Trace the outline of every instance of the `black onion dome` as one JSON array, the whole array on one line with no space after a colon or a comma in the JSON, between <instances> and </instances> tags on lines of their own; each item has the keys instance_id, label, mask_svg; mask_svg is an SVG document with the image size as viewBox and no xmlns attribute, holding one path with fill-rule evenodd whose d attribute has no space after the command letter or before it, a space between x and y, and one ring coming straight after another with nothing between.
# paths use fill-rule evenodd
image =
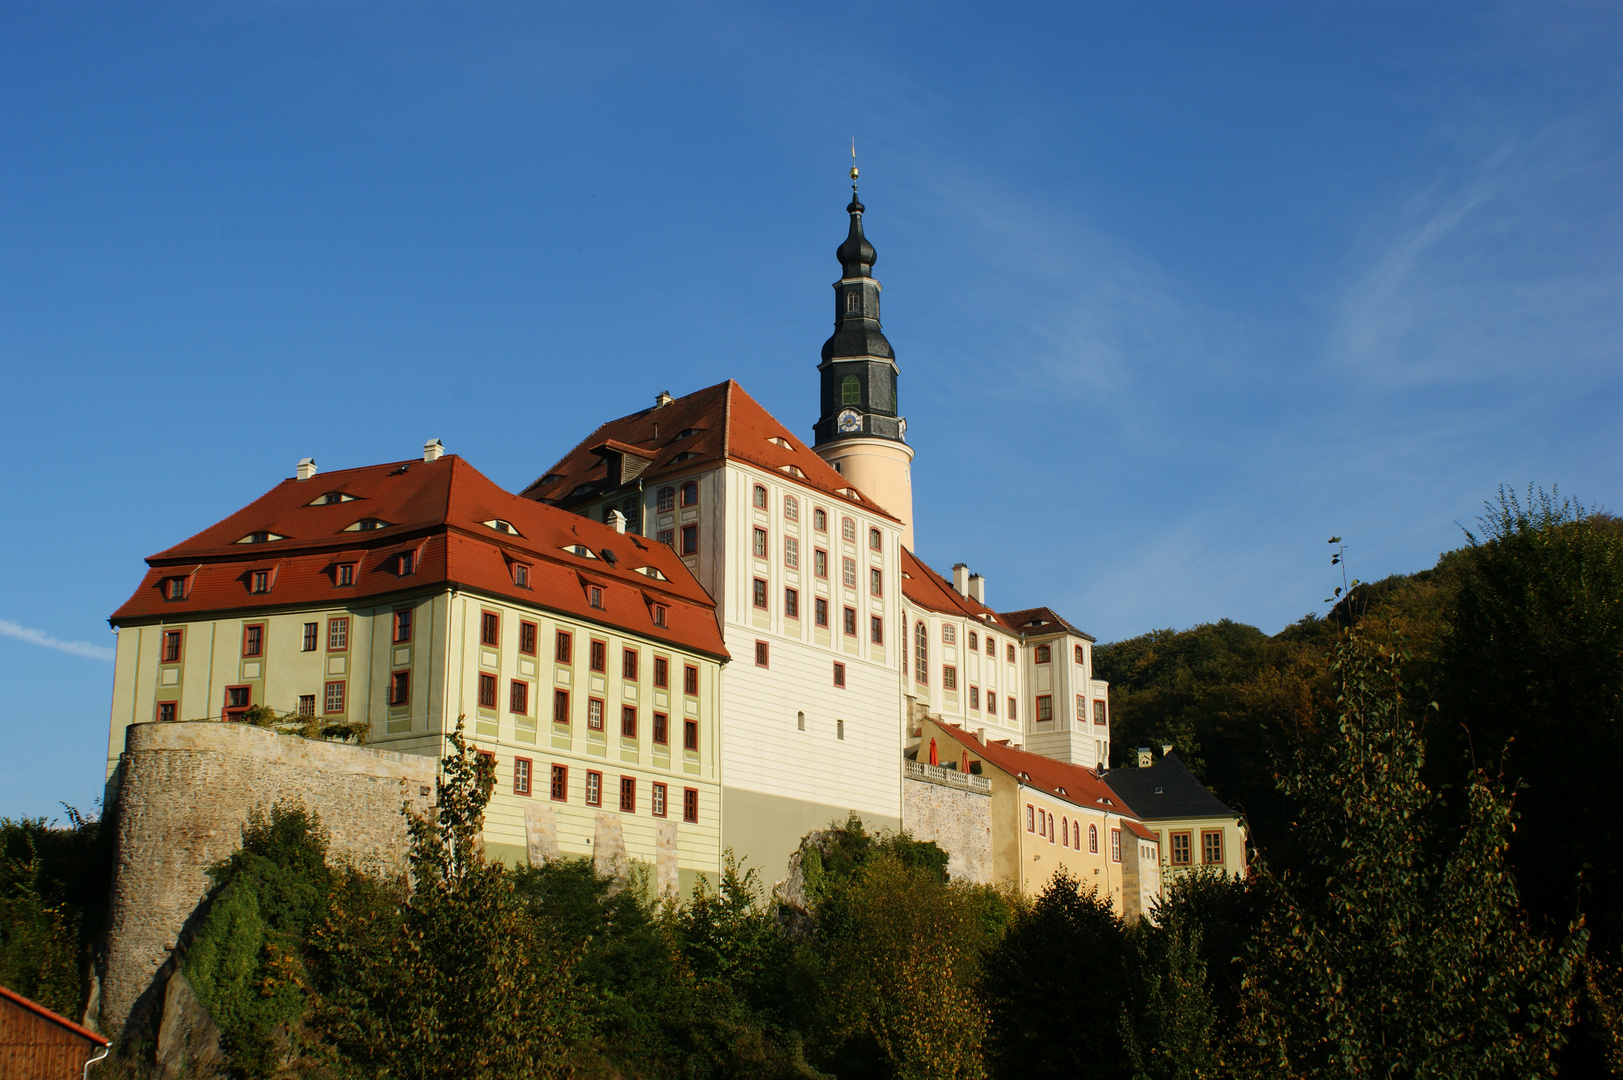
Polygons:
<instances>
[{"instance_id":1,"label":"black onion dome","mask_svg":"<svg viewBox=\"0 0 1623 1080\"><path fill-rule=\"evenodd\" d=\"M838 248L836 254L842 266L843 276L847 278L870 276L872 266L876 260L876 252L864 236L861 217L865 208L856 197L855 187L853 185L853 199L846 209L851 217L849 232L845 241Z\"/></svg>"}]
</instances>

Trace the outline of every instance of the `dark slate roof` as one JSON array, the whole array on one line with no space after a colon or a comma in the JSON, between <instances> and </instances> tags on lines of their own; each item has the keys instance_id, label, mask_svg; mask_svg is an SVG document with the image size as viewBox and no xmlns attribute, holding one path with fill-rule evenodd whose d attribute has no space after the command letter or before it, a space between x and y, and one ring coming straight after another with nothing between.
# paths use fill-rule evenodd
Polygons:
<instances>
[{"instance_id":1,"label":"dark slate roof","mask_svg":"<svg viewBox=\"0 0 1623 1080\"><path fill-rule=\"evenodd\" d=\"M1110 770L1103 777L1106 783L1137 816L1148 821L1180 818L1235 817L1235 812L1224 804L1193 776L1175 753L1168 753L1152 766L1145 768L1123 768Z\"/></svg>"}]
</instances>

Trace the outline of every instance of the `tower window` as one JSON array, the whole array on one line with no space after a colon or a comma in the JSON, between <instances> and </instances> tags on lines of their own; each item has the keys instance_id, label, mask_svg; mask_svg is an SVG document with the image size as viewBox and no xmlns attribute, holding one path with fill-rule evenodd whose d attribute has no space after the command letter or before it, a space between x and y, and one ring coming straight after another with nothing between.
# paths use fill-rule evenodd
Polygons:
<instances>
[{"instance_id":1,"label":"tower window","mask_svg":"<svg viewBox=\"0 0 1623 1080\"><path fill-rule=\"evenodd\" d=\"M861 405L861 388L859 379L854 375L847 375L842 379L841 396L841 405L850 405Z\"/></svg>"},{"instance_id":2,"label":"tower window","mask_svg":"<svg viewBox=\"0 0 1623 1080\"><path fill-rule=\"evenodd\" d=\"M861 309L860 294L858 290L852 289L847 291L845 298L845 309L847 313L859 313Z\"/></svg>"}]
</instances>

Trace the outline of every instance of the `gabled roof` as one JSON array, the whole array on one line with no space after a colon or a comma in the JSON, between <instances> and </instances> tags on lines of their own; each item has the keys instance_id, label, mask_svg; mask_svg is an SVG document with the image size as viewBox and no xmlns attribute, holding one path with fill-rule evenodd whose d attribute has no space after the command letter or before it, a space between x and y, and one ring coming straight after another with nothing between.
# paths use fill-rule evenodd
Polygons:
<instances>
[{"instance_id":1,"label":"gabled roof","mask_svg":"<svg viewBox=\"0 0 1623 1080\"><path fill-rule=\"evenodd\" d=\"M603 424L521 493L524 498L562 505L602 496L621 487L598 448L607 447L649 459L651 463L637 475L644 483L687 476L731 459L784 475L788 480L840 501L859 506L893 520L898 520L863 494L842 494L855 491L851 484L765 410L734 381L728 381Z\"/></svg>"},{"instance_id":2,"label":"gabled roof","mask_svg":"<svg viewBox=\"0 0 1623 1080\"><path fill-rule=\"evenodd\" d=\"M1045 606L1002 613L1001 618L1024 635L1038 635L1063 632L1079 636L1090 642L1097 641L1093 636L1080 630L1059 615L1051 608Z\"/></svg>"},{"instance_id":3,"label":"gabled roof","mask_svg":"<svg viewBox=\"0 0 1623 1080\"><path fill-rule=\"evenodd\" d=\"M1013 776L1026 785L1083 808L1106 811L1125 816L1133 816L1133 810L1091 770L1027 751L1015 749L1002 740L985 743L956 725L933 719L936 727L944 731L972 754Z\"/></svg>"},{"instance_id":4,"label":"gabled roof","mask_svg":"<svg viewBox=\"0 0 1623 1080\"><path fill-rule=\"evenodd\" d=\"M205 612L327 604L338 606L442 584L465 587L723 657L727 656L711 598L669 547L504 491L455 454L432 461L408 461L324 473L305 481L287 479L239 511L185 541L148 558L149 569L138 591L109 619L115 625L162 618L193 618ZM169 577L188 577L185 599L166 600L161 587ZM252 572L261 568L273 573L269 593L249 593ZM591 608L586 591L588 581L605 586L605 609ZM402 578L397 555L414 552L417 571ZM385 528L348 532L347 526L364 518L386 522ZM336 586L338 565L353 565L354 585ZM516 585L513 564L529 566L530 587ZM667 607L667 627L653 626L652 604ZM259 531L284 538L266 542L237 542ZM348 501L312 506L331 492L353 497ZM599 557L584 557L563 550L581 544ZM517 532L496 531L488 521L506 522ZM664 581L638 572L641 567L657 570Z\"/></svg>"},{"instance_id":5,"label":"gabled roof","mask_svg":"<svg viewBox=\"0 0 1623 1080\"><path fill-rule=\"evenodd\" d=\"M1105 781L1140 818L1149 821L1183 818L1235 818L1237 813L1224 804L1193 776L1175 753L1168 753L1153 765L1143 768L1122 768L1109 771Z\"/></svg>"},{"instance_id":6,"label":"gabled roof","mask_svg":"<svg viewBox=\"0 0 1623 1080\"><path fill-rule=\"evenodd\" d=\"M910 602L924 609L957 616L968 616L1011 634L1016 632L1000 615L969 597L960 595L947 580L927 566L905 546L902 550L903 594Z\"/></svg>"},{"instance_id":7,"label":"gabled roof","mask_svg":"<svg viewBox=\"0 0 1623 1080\"><path fill-rule=\"evenodd\" d=\"M99 1046L108 1046L111 1040L90 1030L3 986L0 986L0 1001L10 1002L17 1007L65 1029L75 1036Z\"/></svg>"}]
</instances>

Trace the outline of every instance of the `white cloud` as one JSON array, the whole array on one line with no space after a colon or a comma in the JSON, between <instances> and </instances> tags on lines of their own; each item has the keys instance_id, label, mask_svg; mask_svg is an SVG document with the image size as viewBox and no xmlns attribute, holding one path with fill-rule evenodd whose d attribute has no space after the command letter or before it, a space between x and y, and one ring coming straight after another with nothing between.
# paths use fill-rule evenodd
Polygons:
<instances>
[{"instance_id":1,"label":"white cloud","mask_svg":"<svg viewBox=\"0 0 1623 1080\"><path fill-rule=\"evenodd\" d=\"M115 649L82 642L61 641L42 631L22 626L8 620L0 620L0 634L26 642L81 657L111 662L116 656Z\"/></svg>"}]
</instances>

